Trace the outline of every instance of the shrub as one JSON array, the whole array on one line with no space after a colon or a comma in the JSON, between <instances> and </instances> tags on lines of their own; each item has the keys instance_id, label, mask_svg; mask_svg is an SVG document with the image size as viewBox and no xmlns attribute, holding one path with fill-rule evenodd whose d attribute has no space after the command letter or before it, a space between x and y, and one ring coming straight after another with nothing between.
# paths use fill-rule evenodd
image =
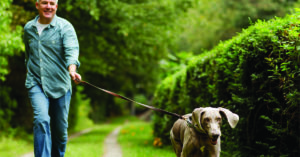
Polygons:
<instances>
[{"instance_id":1,"label":"shrub","mask_svg":"<svg viewBox=\"0 0 300 157\"><path fill-rule=\"evenodd\" d=\"M222 138L223 142L222 147L223 155L230 154L236 154L244 156L252 156L267 155L272 156L287 155L294 156L299 155L300 109L299 105L300 101L300 71L299 67L300 59L300 13L298 12L292 15L288 15L284 18L276 18L269 21L259 21L254 25L245 30L237 36L227 41L220 44L212 50L197 56L189 62L188 66L175 74L168 77L158 86L155 94L154 105L157 107L180 114L190 113L194 108L210 106L217 107L225 107L236 113L241 117L239 123L233 131L225 122L222 131ZM169 132L176 118L165 115L159 113L155 113L154 122L154 136L159 137L165 142L169 142Z\"/></svg>"}]
</instances>

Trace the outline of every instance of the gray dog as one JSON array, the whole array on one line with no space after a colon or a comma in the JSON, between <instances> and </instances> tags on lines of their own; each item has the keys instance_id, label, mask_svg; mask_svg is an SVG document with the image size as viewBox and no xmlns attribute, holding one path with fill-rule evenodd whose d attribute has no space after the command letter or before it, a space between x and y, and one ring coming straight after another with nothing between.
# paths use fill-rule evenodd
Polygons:
<instances>
[{"instance_id":1,"label":"gray dog","mask_svg":"<svg viewBox=\"0 0 300 157\"><path fill-rule=\"evenodd\" d=\"M220 139L221 133L220 129L222 121L222 117L226 117L232 129L237 125L239 119L238 115L233 113L229 110L224 108L215 108L207 107L205 108L197 108L190 114L184 115L191 120L191 124L192 125L188 126L186 120L179 119L175 122L170 132L170 138L177 157L207 157L205 156L213 157L219 157L221 149L220 145L221 141Z\"/></svg>"}]
</instances>

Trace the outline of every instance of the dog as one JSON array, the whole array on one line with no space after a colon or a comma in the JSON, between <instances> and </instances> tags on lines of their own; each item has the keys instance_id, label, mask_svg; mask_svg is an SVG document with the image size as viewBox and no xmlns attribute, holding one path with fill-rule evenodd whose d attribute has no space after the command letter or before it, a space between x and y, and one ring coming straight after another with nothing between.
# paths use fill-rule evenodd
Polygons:
<instances>
[{"instance_id":1,"label":"dog","mask_svg":"<svg viewBox=\"0 0 300 157\"><path fill-rule=\"evenodd\" d=\"M170 132L170 136L171 142L177 157L220 157L221 148L220 144L221 142L220 138L221 134L221 129L220 129L222 122L222 117L226 117L229 124L231 128L235 128L239 120L239 116L237 114L233 113L229 110L221 107L217 108L208 107L204 108L200 107L195 109L191 114L184 115L184 117L189 118L190 124L188 125L187 121L182 119L178 119L174 124Z\"/></svg>"}]
</instances>

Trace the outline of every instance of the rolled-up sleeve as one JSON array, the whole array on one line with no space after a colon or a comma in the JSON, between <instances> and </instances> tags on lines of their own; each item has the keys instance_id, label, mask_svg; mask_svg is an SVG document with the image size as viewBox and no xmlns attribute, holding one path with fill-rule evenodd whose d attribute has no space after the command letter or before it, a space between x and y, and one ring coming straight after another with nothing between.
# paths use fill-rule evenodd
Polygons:
<instances>
[{"instance_id":1,"label":"rolled-up sleeve","mask_svg":"<svg viewBox=\"0 0 300 157\"><path fill-rule=\"evenodd\" d=\"M75 64L79 69L80 63L78 59L79 55L79 45L76 33L74 28L70 23L65 26L64 32L62 32L63 36L63 44L65 55L66 64L67 68L72 64Z\"/></svg>"}]
</instances>

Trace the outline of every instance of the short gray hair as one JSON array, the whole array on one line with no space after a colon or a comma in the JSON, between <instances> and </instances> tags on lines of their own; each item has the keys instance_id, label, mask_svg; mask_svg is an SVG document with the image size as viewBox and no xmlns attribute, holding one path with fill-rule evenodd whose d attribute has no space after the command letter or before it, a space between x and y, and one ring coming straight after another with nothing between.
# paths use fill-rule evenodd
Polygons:
<instances>
[{"instance_id":1,"label":"short gray hair","mask_svg":"<svg viewBox=\"0 0 300 157\"><path fill-rule=\"evenodd\" d=\"M36 0L36 2L39 2L41 0ZM58 3L58 0L56 0L56 3Z\"/></svg>"}]
</instances>

